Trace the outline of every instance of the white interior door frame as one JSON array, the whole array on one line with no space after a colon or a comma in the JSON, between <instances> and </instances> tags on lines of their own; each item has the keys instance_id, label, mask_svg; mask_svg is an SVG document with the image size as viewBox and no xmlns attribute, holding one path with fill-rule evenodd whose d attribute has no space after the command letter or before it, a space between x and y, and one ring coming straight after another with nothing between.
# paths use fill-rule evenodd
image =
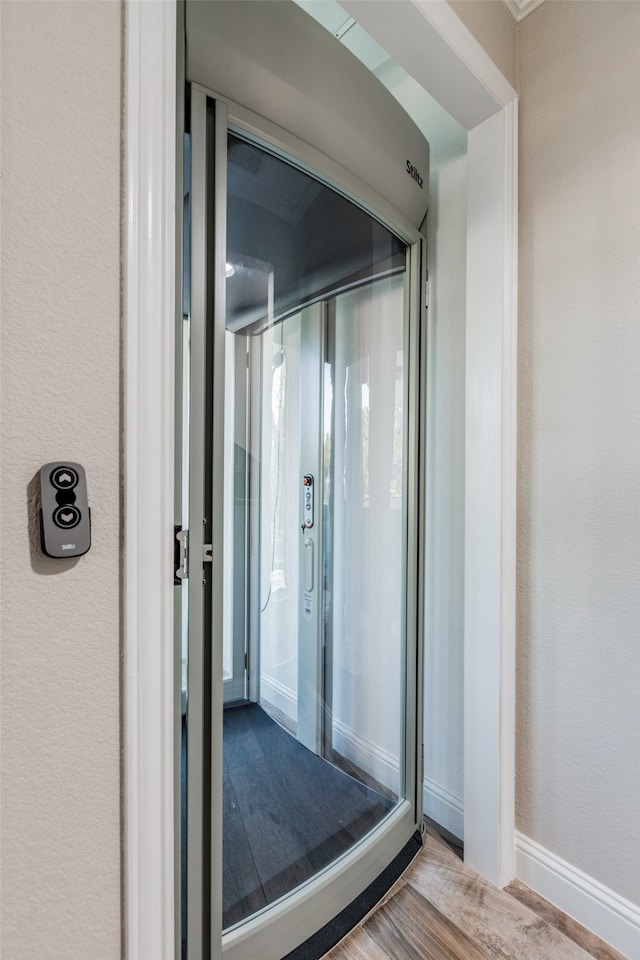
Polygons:
<instances>
[{"instance_id":1,"label":"white interior door frame","mask_svg":"<svg viewBox=\"0 0 640 960\"><path fill-rule=\"evenodd\" d=\"M174 957L174 695L174 629L173 590L175 326L176 36L176 2L128 0L126 8L124 287L124 469L125 473L123 605L124 644L124 955L131 960L167 960Z\"/></svg>"},{"instance_id":2,"label":"white interior door frame","mask_svg":"<svg viewBox=\"0 0 640 960\"><path fill-rule=\"evenodd\" d=\"M444 0L406 0L387 4L372 0L348 0L342 4L468 131L468 197L465 556L465 860L493 883L501 886L514 876L515 533L517 265L517 100L515 92ZM125 329L124 340L125 465L124 690L125 956L131 960L171 960L174 956L174 921L173 590L171 578L174 457L173 429L174 353L176 27L177 0L126 0L126 144Z\"/></svg>"}]
</instances>

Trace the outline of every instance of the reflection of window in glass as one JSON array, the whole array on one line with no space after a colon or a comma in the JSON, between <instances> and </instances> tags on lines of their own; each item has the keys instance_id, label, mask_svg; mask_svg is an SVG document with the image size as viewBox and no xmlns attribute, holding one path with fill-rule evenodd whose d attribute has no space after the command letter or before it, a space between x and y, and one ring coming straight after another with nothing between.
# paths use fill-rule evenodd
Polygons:
<instances>
[{"instance_id":1,"label":"reflection of window in glass","mask_svg":"<svg viewBox=\"0 0 640 960\"><path fill-rule=\"evenodd\" d=\"M281 484L282 480L282 452L285 439L286 361L274 370L272 384L272 401L271 405L273 421L272 442L271 471L272 490L274 491L274 517L272 533L273 540L272 547L273 551L270 587L272 591L285 588L285 533L286 515L282 508Z\"/></svg>"},{"instance_id":2,"label":"reflection of window in glass","mask_svg":"<svg viewBox=\"0 0 640 960\"><path fill-rule=\"evenodd\" d=\"M332 437L333 428L332 419L333 394L332 375L332 366L330 362L325 362L324 366L323 383L323 458L322 462L323 468L323 503L328 503L330 495L331 475Z\"/></svg>"},{"instance_id":3,"label":"reflection of window in glass","mask_svg":"<svg viewBox=\"0 0 640 960\"><path fill-rule=\"evenodd\" d=\"M394 408L393 449L393 468L391 478L390 498L391 497L390 505L392 509L400 509L403 489L403 370L403 351L399 349L396 353L395 378Z\"/></svg>"},{"instance_id":4,"label":"reflection of window in glass","mask_svg":"<svg viewBox=\"0 0 640 960\"><path fill-rule=\"evenodd\" d=\"M369 487L369 432L370 418L369 393L369 358L366 356L360 365L362 370L361 375L362 379L361 394L361 439L362 461L362 501L363 507L368 507L370 494Z\"/></svg>"}]
</instances>

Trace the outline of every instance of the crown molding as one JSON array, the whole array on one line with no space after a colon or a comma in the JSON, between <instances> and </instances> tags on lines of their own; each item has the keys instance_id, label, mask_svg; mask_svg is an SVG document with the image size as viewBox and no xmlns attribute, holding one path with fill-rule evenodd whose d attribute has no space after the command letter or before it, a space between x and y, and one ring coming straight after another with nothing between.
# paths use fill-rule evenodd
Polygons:
<instances>
[{"instance_id":1,"label":"crown molding","mask_svg":"<svg viewBox=\"0 0 640 960\"><path fill-rule=\"evenodd\" d=\"M505 5L518 24L545 0L503 0Z\"/></svg>"}]
</instances>

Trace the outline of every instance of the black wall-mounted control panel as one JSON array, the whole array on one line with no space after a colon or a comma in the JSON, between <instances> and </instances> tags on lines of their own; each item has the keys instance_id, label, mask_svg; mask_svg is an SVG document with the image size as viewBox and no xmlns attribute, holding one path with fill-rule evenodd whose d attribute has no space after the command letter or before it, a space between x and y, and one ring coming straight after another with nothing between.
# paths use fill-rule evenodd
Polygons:
<instances>
[{"instance_id":1,"label":"black wall-mounted control panel","mask_svg":"<svg viewBox=\"0 0 640 960\"><path fill-rule=\"evenodd\" d=\"M57 461L45 464L40 471L41 507L41 540L43 552L48 556L54 558L78 557L88 552L91 545L91 533L90 510L88 505L86 479L84 468L80 464L69 461Z\"/></svg>"}]
</instances>

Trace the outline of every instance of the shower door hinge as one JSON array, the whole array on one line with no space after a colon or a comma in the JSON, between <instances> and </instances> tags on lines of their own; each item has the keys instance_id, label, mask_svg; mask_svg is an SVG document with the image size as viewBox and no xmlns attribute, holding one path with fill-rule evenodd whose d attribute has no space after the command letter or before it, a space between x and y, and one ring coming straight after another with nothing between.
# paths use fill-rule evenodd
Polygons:
<instances>
[{"instance_id":1,"label":"shower door hinge","mask_svg":"<svg viewBox=\"0 0 640 960\"><path fill-rule=\"evenodd\" d=\"M188 530L184 530L179 526L174 526L174 533L175 537L174 544L174 584L181 584L183 580L188 579Z\"/></svg>"},{"instance_id":2,"label":"shower door hinge","mask_svg":"<svg viewBox=\"0 0 640 960\"><path fill-rule=\"evenodd\" d=\"M429 307L430 297L430 282L428 278L425 282L425 299L424 301L426 310Z\"/></svg>"}]
</instances>

